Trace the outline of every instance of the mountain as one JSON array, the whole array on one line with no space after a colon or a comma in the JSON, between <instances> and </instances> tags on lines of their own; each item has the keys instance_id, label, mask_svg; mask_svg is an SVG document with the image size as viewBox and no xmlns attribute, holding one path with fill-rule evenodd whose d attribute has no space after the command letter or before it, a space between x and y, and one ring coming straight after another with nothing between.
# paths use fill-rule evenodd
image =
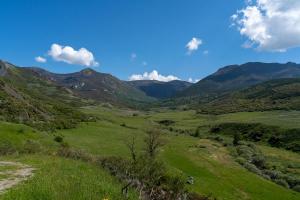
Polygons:
<instances>
[{"instance_id":1,"label":"mountain","mask_svg":"<svg viewBox=\"0 0 300 200\"><path fill-rule=\"evenodd\" d=\"M31 71L37 74L37 76L47 80L57 85L67 88L77 95L82 98L94 100L100 102L106 102L117 105L126 106L136 106L145 102L148 102L153 100L152 98L148 97L141 91L132 86L126 82L118 79L110 74L100 73L92 69L88 68L78 72L67 74L60 74L52 73L42 69L38 68L26 68L26 70Z\"/></svg>"},{"instance_id":2,"label":"mountain","mask_svg":"<svg viewBox=\"0 0 300 200\"><path fill-rule=\"evenodd\" d=\"M281 110L300 110L300 78L292 78L288 79L278 79L269 81L255 85L243 90L237 91L231 93L220 96L213 100L199 102L196 106L201 112L219 114L234 112L251 111Z\"/></svg>"},{"instance_id":3,"label":"mountain","mask_svg":"<svg viewBox=\"0 0 300 200\"><path fill-rule=\"evenodd\" d=\"M180 92L178 96L198 96L219 95L223 93L245 88L262 82L274 79L287 78L295 78L300 77L300 65L295 63L290 62L285 64L273 63L267 63L251 62L241 65L231 65L220 69L213 74L201 80L197 83L188 88L184 91Z\"/></svg>"},{"instance_id":4,"label":"mountain","mask_svg":"<svg viewBox=\"0 0 300 200\"><path fill-rule=\"evenodd\" d=\"M70 91L60 86L55 85L50 82L40 78L30 71L25 68L21 68L9 63L0 60L0 116L1 120L23 123L42 129L63 128L72 127L78 122L83 120L86 116L82 113L76 110L75 108L86 104L83 100L77 97Z\"/></svg>"},{"instance_id":5,"label":"mountain","mask_svg":"<svg viewBox=\"0 0 300 200\"><path fill-rule=\"evenodd\" d=\"M169 98L174 96L179 92L184 90L192 85L193 84L185 81L176 80L168 82L163 82L152 80L139 80L137 81L129 81L128 83L134 87L138 89L143 91L146 95L159 99L164 99Z\"/></svg>"}]
</instances>

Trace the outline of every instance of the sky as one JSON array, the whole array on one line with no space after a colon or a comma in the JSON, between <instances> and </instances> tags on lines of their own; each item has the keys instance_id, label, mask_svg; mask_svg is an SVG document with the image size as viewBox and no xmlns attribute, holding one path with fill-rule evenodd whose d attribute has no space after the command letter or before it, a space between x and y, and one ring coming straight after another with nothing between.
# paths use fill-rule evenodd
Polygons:
<instances>
[{"instance_id":1,"label":"sky","mask_svg":"<svg viewBox=\"0 0 300 200\"><path fill-rule=\"evenodd\" d=\"M41 67L56 73L70 73L89 67L97 71L111 74L123 80L130 80L153 79L164 81L179 79L194 82L214 72L223 66L255 61L266 62L300 62L300 0L167 0L42 0L1 0L0 25L0 59L8 61L19 66L34 66Z\"/></svg>"}]
</instances>

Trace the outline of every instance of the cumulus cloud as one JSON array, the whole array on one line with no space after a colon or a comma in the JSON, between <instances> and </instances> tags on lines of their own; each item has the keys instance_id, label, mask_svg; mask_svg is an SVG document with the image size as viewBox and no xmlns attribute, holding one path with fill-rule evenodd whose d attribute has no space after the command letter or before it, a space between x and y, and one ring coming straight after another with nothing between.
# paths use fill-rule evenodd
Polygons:
<instances>
[{"instance_id":1,"label":"cumulus cloud","mask_svg":"<svg viewBox=\"0 0 300 200\"><path fill-rule=\"evenodd\" d=\"M300 46L300 0L254 0L252 1L247 1L246 7L240 10L235 14L231 16L232 21L238 28L240 34L248 38L248 40L243 46L248 48L251 47L257 48L258 50L284 52L288 49Z\"/></svg>"},{"instance_id":2,"label":"cumulus cloud","mask_svg":"<svg viewBox=\"0 0 300 200\"><path fill-rule=\"evenodd\" d=\"M195 51L199 49L197 48L203 43L202 40L194 37L187 43L186 47L188 51L188 54L190 54Z\"/></svg>"},{"instance_id":3,"label":"cumulus cloud","mask_svg":"<svg viewBox=\"0 0 300 200\"><path fill-rule=\"evenodd\" d=\"M89 51L85 48L81 48L78 50L76 50L69 46L64 46L57 44L52 44L51 48L48 52L48 55L52 57L55 61L59 61L64 62L70 64L80 65L89 67L92 66L98 66L99 64L95 59L92 52Z\"/></svg>"},{"instance_id":4,"label":"cumulus cloud","mask_svg":"<svg viewBox=\"0 0 300 200\"><path fill-rule=\"evenodd\" d=\"M200 79L196 79L190 78L189 77L188 82L193 83L198 83L196 82L200 81Z\"/></svg>"},{"instance_id":5,"label":"cumulus cloud","mask_svg":"<svg viewBox=\"0 0 300 200\"><path fill-rule=\"evenodd\" d=\"M158 81L167 82L175 80L181 80L178 77L171 75L164 76L158 73L158 71L154 70L150 73L146 72L143 74L134 74L129 77L130 82L131 81L140 80L156 80Z\"/></svg>"},{"instance_id":6,"label":"cumulus cloud","mask_svg":"<svg viewBox=\"0 0 300 200\"><path fill-rule=\"evenodd\" d=\"M47 62L46 58L40 57L42 56L37 56L36 58L35 56L35 61L41 63L46 63Z\"/></svg>"}]
</instances>

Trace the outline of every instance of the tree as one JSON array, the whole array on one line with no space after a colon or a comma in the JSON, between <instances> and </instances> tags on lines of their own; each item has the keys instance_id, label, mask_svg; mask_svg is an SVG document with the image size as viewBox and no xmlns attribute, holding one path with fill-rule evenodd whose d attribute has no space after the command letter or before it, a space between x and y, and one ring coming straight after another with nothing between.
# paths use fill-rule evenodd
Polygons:
<instances>
[{"instance_id":1,"label":"tree","mask_svg":"<svg viewBox=\"0 0 300 200\"><path fill-rule=\"evenodd\" d=\"M133 136L131 140L127 142L126 143L127 146L130 152L132 160L134 161L132 162L136 162L137 156L136 150L135 137Z\"/></svg>"},{"instance_id":2,"label":"tree","mask_svg":"<svg viewBox=\"0 0 300 200\"><path fill-rule=\"evenodd\" d=\"M147 136L145 140L146 149L146 153L149 157L154 159L160 147L164 144L162 139L161 138L161 133L157 130L151 130L147 132Z\"/></svg>"}]
</instances>

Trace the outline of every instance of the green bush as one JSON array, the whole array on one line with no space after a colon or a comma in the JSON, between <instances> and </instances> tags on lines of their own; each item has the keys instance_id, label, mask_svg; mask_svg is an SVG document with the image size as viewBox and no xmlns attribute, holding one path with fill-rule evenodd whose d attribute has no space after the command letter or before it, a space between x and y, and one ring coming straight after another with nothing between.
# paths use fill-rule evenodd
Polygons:
<instances>
[{"instance_id":1,"label":"green bush","mask_svg":"<svg viewBox=\"0 0 300 200\"><path fill-rule=\"evenodd\" d=\"M22 151L21 149L21 153L26 153L31 154L40 152L42 149L40 143L37 141L31 140L27 140L23 146Z\"/></svg>"},{"instance_id":2,"label":"green bush","mask_svg":"<svg viewBox=\"0 0 300 200\"><path fill-rule=\"evenodd\" d=\"M275 179L274 182L277 183L277 184L287 188L289 188L289 184L283 179Z\"/></svg>"},{"instance_id":3,"label":"green bush","mask_svg":"<svg viewBox=\"0 0 300 200\"><path fill-rule=\"evenodd\" d=\"M265 157L261 154L257 154L255 155L254 155L252 159L252 163L258 168L261 169L265 168L266 164L266 162Z\"/></svg>"},{"instance_id":4,"label":"green bush","mask_svg":"<svg viewBox=\"0 0 300 200\"><path fill-rule=\"evenodd\" d=\"M92 161L94 158L92 156L81 150L72 149L68 147L62 147L57 151L57 155L62 157L69 158L75 160Z\"/></svg>"},{"instance_id":5,"label":"green bush","mask_svg":"<svg viewBox=\"0 0 300 200\"><path fill-rule=\"evenodd\" d=\"M258 175L262 175L262 172L253 164L246 162L243 166L248 170L251 172L252 172Z\"/></svg>"},{"instance_id":6,"label":"green bush","mask_svg":"<svg viewBox=\"0 0 300 200\"><path fill-rule=\"evenodd\" d=\"M244 165L247 161L245 158L241 157L237 157L236 159L236 163L237 161L240 165Z\"/></svg>"},{"instance_id":7,"label":"green bush","mask_svg":"<svg viewBox=\"0 0 300 200\"><path fill-rule=\"evenodd\" d=\"M61 136L55 136L54 141L58 143L62 143L63 141L63 137Z\"/></svg>"},{"instance_id":8,"label":"green bush","mask_svg":"<svg viewBox=\"0 0 300 200\"><path fill-rule=\"evenodd\" d=\"M16 148L10 141L6 140L2 141L0 143L0 155L10 155L16 153L17 153L17 149Z\"/></svg>"},{"instance_id":9,"label":"green bush","mask_svg":"<svg viewBox=\"0 0 300 200\"><path fill-rule=\"evenodd\" d=\"M292 188L294 191L300 192L300 184L295 186Z\"/></svg>"}]
</instances>

